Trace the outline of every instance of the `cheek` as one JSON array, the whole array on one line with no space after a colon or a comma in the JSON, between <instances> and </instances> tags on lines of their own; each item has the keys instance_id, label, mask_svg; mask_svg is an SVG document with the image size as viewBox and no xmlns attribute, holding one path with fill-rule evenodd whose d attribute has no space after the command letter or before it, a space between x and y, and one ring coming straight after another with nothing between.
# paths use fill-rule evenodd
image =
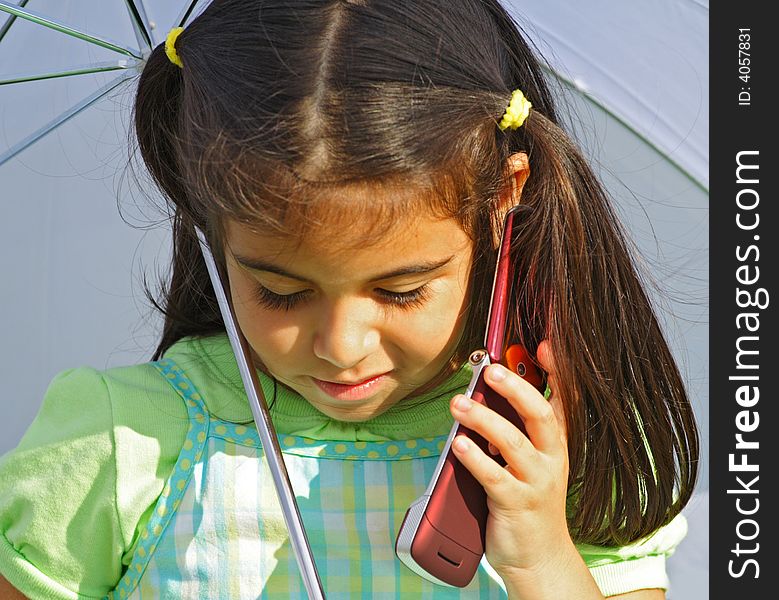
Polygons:
<instances>
[{"instance_id":1,"label":"cheek","mask_svg":"<svg viewBox=\"0 0 779 600\"><path fill-rule=\"evenodd\" d=\"M444 352L451 352L459 337L464 321L463 313L465 305L464 293L457 286L453 286L436 295L436 299L428 304L424 309L397 315L394 320L395 343L409 354L413 353L429 359L437 356Z\"/></svg>"},{"instance_id":2,"label":"cheek","mask_svg":"<svg viewBox=\"0 0 779 600\"><path fill-rule=\"evenodd\" d=\"M299 342L303 329L298 321L291 317L284 317L283 313L256 308L247 312L243 319L239 319L240 327L253 349L260 355L271 362L273 356L293 356L299 347Z\"/></svg>"},{"instance_id":3,"label":"cheek","mask_svg":"<svg viewBox=\"0 0 779 600\"><path fill-rule=\"evenodd\" d=\"M242 332L255 352L268 360L273 361L270 357L290 355L293 351L299 338L302 328L300 318L295 311L287 312L266 309L260 306L253 296L254 287L252 282L240 277L231 277L231 292L236 318Z\"/></svg>"}]
</instances>

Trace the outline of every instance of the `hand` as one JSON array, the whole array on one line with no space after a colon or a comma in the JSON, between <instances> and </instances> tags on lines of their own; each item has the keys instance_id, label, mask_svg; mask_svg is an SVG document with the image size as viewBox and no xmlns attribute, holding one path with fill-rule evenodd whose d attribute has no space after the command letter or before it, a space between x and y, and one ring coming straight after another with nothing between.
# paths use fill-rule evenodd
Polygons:
<instances>
[{"instance_id":1,"label":"hand","mask_svg":"<svg viewBox=\"0 0 779 600\"><path fill-rule=\"evenodd\" d=\"M547 373L552 394L549 401L530 384L501 365L490 365L486 371L486 382L512 405L523 420L527 435L494 411L461 395L454 396L450 410L457 421L480 434L502 455L507 464L504 468L463 436L457 436L453 445L457 457L486 490L489 513L487 521L485 554L489 562L504 579L527 578L560 571L576 551L568 531L565 512L568 471L567 441L562 401L555 393L556 381L552 354L548 341L543 341L539 346L537 355L542 367ZM456 406L461 399L471 403L464 411ZM457 440L468 442L465 451L459 451ZM495 375L504 375L503 380L496 380Z\"/></svg>"}]
</instances>

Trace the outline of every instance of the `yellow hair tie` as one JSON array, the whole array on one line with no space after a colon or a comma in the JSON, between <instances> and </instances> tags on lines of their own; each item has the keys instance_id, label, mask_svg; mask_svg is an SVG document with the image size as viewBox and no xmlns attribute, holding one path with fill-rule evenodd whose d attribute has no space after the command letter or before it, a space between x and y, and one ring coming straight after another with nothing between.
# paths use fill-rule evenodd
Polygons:
<instances>
[{"instance_id":1,"label":"yellow hair tie","mask_svg":"<svg viewBox=\"0 0 779 600\"><path fill-rule=\"evenodd\" d=\"M504 130L508 128L515 129L519 128L525 121L532 105L525 97L521 90L517 89L513 91L510 103L499 124L499 129Z\"/></svg>"},{"instance_id":2,"label":"yellow hair tie","mask_svg":"<svg viewBox=\"0 0 779 600\"><path fill-rule=\"evenodd\" d=\"M167 36L165 44L165 52L170 61L181 68L183 68L183 64L175 48L175 42L179 35L183 32L184 28L180 27L176 27L171 29Z\"/></svg>"}]
</instances>

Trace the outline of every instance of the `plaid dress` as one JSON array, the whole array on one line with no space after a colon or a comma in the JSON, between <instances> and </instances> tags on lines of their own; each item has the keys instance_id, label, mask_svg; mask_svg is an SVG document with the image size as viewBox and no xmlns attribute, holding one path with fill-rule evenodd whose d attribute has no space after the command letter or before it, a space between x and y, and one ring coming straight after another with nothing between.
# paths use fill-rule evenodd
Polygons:
<instances>
[{"instance_id":1,"label":"plaid dress","mask_svg":"<svg viewBox=\"0 0 779 600\"><path fill-rule=\"evenodd\" d=\"M307 597L256 428L223 421L211 415L194 384L169 357L154 364L187 404L189 431L174 468L140 538L131 562L118 584L105 598L236 599L286 600ZM361 598L382 600L398 599L507 598L502 581L484 559L470 585L461 589L434 585L412 572L395 557L394 542L408 506L423 493L437 463L446 437L374 442L322 441L282 434L279 440L327 600Z\"/></svg>"}]
</instances>

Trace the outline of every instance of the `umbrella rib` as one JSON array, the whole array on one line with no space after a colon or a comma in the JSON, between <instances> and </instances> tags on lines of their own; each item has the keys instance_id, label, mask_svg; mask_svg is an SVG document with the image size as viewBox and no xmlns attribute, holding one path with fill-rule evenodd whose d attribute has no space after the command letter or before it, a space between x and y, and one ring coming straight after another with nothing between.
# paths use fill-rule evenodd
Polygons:
<instances>
[{"instance_id":1,"label":"umbrella rib","mask_svg":"<svg viewBox=\"0 0 779 600\"><path fill-rule=\"evenodd\" d=\"M107 94L119 85L133 76L126 72L121 75L82 100L33 133L16 144L0 155L0 166L27 148L54 129L62 124Z\"/></svg>"},{"instance_id":2,"label":"umbrella rib","mask_svg":"<svg viewBox=\"0 0 779 600\"><path fill-rule=\"evenodd\" d=\"M192 0L180 13L176 20L174 21L179 27L183 27L193 10L198 2L198 0Z\"/></svg>"},{"instance_id":3,"label":"umbrella rib","mask_svg":"<svg viewBox=\"0 0 779 600\"><path fill-rule=\"evenodd\" d=\"M139 47L151 49L155 45L152 38L152 32L144 9L142 0L138 0L137 4L134 0L124 0L132 21L134 31Z\"/></svg>"},{"instance_id":4,"label":"umbrella rib","mask_svg":"<svg viewBox=\"0 0 779 600\"><path fill-rule=\"evenodd\" d=\"M684 167L672 158L646 136L633 126L622 118L602 102L582 89L569 79L553 68L549 65L542 65L542 68L546 70L570 88L581 94L585 99L599 108L612 118L623 126L652 149L663 157L684 176L704 193L709 194L709 188Z\"/></svg>"},{"instance_id":5,"label":"umbrella rib","mask_svg":"<svg viewBox=\"0 0 779 600\"><path fill-rule=\"evenodd\" d=\"M28 82L86 74L128 69L134 67L125 58L120 60L97 63L72 67L65 71L33 74L26 74L22 73L6 75L4 79L0 79L0 85Z\"/></svg>"},{"instance_id":6,"label":"umbrella rib","mask_svg":"<svg viewBox=\"0 0 779 600\"><path fill-rule=\"evenodd\" d=\"M0 42L4 38L11 26L15 21L17 17L15 15L11 15L0 29ZM23 9L29 0L21 0L17 6Z\"/></svg>"},{"instance_id":7,"label":"umbrella rib","mask_svg":"<svg viewBox=\"0 0 779 600\"><path fill-rule=\"evenodd\" d=\"M35 23L85 41L128 56L141 60L142 58L140 51L130 48L122 46L105 38L99 37L76 29L68 25L59 23L48 17L37 12L19 8L17 5L12 4L5 0L0 0L0 10L25 19Z\"/></svg>"}]
</instances>

